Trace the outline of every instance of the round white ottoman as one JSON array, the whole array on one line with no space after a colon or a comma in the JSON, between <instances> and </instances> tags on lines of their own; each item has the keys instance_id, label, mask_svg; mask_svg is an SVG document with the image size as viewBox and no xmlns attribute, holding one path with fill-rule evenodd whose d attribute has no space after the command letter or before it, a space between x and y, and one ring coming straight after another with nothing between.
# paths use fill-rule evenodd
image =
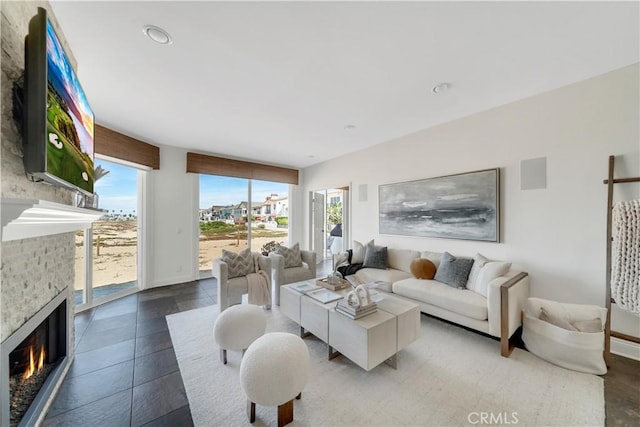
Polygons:
<instances>
[{"instance_id":1,"label":"round white ottoman","mask_svg":"<svg viewBox=\"0 0 640 427\"><path fill-rule=\"evenodd\" d=\"M245 352L240 368L240 381L243 390L248 399L248 413L251 424L255 421L255 404L266 406L278 406L278 426L283 426L293 421L293 398L301 398L301 393L308 379L310 359L308 348L301 338L293 334L280 332L273 332L264 335L254 341Z\"/></svg>"},{"instance_id":2,"label":"round white ottoman","mask_svg":"<svg viewBox=\"0 0 640 427\"><path fill-rule=\"evenodd\" d=\"M226 350L234 350L238 351L247 349L251 343L264 334L266 327L266 317L262 309L255 305L246 304L242 305L236 305L229 307L220 313L215 322L213 330L214 334L214 339L219 346L221 359L224 364L227 364Z\"/></svg>"}]
</instances>

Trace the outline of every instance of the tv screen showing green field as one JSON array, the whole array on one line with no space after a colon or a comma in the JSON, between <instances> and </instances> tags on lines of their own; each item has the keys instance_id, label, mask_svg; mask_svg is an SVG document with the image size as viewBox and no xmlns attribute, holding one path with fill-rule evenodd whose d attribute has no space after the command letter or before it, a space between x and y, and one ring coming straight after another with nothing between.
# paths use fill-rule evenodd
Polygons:
<instances>
[{"instance_id":1,"label":"tv screen showing green field","mask_svg":"<svg viewBox=\"0 0 640 427\"><path fill-rule=\"evenodd\" d=\"M76 75L68 60L50 23L47 20L47 78L48 82L47 99L47 162L46 172L64 181L89 193L93 193L94 179L94 116L82 88L79 83Z\"/></svg>"}]
</instances>

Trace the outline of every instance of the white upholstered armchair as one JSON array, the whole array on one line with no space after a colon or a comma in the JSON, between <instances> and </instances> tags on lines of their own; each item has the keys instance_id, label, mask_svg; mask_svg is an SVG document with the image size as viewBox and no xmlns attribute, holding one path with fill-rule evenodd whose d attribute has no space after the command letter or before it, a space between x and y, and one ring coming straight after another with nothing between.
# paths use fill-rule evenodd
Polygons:
<instances>
[{"instance_id":1,"label":"white upholstered armchair","mask_svg":"<svg viewBox=\"0 0 640 427\"><path fill-rule=\"evenodd\" d=\"M300 256L302 263L300 266L286 267L285 257L277 252L272 252L268 254L272 265L272 284L274 291L274 303L280 306L280 286L287 284L310 279L315 279L316 275L316 252L304 250L299 250Z\"/></svg>"},{"instance_id":2,"label":"white upholstered armchair","mask_svg":"<svg viewBox=\"0 0 640 427\"><path fill-rule=\"evenodd\" d=\"M242 303L242 295L248 293L249 285L248 279L246 275L229 278L229 265L221 258L217 258L213 260L212 275L217 279L218 301L220 312L232 305ZM264 271L268 277L271 277L271 259L258 253L252 253L253 257L257 257L259 270ZM271 292L271 287L269 287L269 295ZM270 309L270 304L266 307Z\"/></svg>"}]
</instances>

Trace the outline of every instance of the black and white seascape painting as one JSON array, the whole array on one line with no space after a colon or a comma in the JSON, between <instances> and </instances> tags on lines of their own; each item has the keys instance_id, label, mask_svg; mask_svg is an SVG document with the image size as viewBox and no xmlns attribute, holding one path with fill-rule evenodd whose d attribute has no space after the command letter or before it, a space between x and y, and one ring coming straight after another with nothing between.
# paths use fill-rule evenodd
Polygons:
<instances>
[{"instance_id":1,"label":"black and white seascape painting","mask_svg":"<svg viewBox=\"0 0 640 427\"><path fill-rule=\"evenodd\" d=\"M385 234L475 240L499 242L499 168L487 170L400 183L379 185L379 233Z\"/></svg>"}]
</instances>

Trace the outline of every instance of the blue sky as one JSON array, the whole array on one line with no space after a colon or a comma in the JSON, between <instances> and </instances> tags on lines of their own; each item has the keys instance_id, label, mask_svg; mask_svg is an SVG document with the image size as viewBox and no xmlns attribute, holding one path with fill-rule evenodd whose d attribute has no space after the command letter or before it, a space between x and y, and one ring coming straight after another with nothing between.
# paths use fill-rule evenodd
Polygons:
<instances>
[{"instance_id":1,"label":"blue sky","mask_svg":"<svg viewBox=\"0 0 640 427\"><path fill-rule=\"evenodd\" d=\"M95 192L99 194L99 208L108 210L126 214L134 212L137 208L137 169L95 158L95 166L102 165L109 173L95 182ZM206 175L200 175L200 190L199 207L204 209L216 205L227 205L236 204L248 200L246 179ZM275 193L282 197L288 195L288 184L253 180L252 185L252 202L264 202L266 196Z\"/></svg>"},{"instance_id":2,"label":"blue sky","mask_svg":"<svg viewBox=\"0 0 640 427\"><path fill-rule=\"evenodd\" d=\"M127 214L131 213L137 209L137 169L95 158L95 167L101 164L103 168L110 172L95 182L94 190L99 196L99 209L115 210L119 214L121 209L123 214Z\"/></svg>"},{"instance_id":3,"label":"blue sky","mask_svg":"<svg viewBox=\"0 0 640 427\"><path fill-rule=\"evenodd\" d=\"M200 175L200 194L199 207L202 209L208 208L214 205L227 205L236 204L248 200L247 189L247 179L217 176L207 175ZM275 193L282 197L288 195L288 184L253 180L252 183L252 199L253 203L265 201L265 197Z\"/></svg>"}]
</instances>

